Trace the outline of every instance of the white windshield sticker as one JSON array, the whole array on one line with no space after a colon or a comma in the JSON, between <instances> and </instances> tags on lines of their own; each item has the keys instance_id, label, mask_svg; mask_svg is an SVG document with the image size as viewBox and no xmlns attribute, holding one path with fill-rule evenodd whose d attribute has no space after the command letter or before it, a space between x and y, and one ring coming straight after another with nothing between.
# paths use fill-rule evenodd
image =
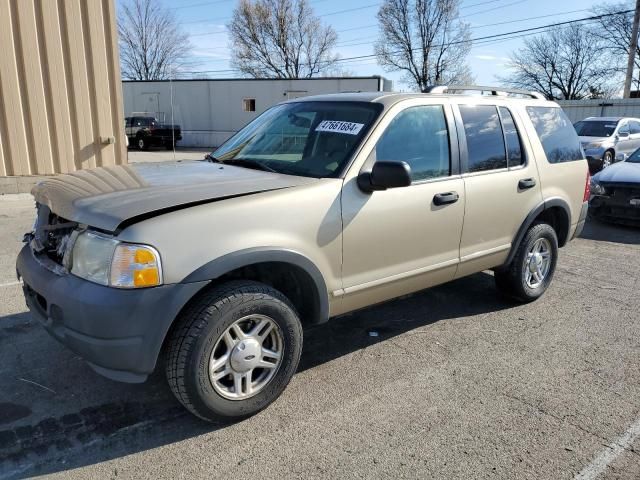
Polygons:
<instances>
[{"instance_id":1,"label":"white windshield sticker","mask_svg":"<svg viewBox=\"0 0 640 480\"><path fill-rule=\"evenodd\" d=\"M617 126L614 124L605 124L605 127L608 128L614 128Z\"/></svg>"},{"instance_id":2,"label":"white windshield sticker","mask_svg":"<svg viewBox=\"0 0 640 480\"><path fill-rule=\"evenodd\" d=\"M358 135L364 124L359 123L355 123L343 121L325 120L318 125L315 130L321 132L334 132L347 134L354 135Z\"/></svg>"}]
</instances>

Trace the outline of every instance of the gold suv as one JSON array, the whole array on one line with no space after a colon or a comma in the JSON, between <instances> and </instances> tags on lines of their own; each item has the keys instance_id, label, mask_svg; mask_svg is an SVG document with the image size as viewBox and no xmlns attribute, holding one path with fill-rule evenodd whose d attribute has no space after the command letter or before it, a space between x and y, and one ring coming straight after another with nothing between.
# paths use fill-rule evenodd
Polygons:
<instances>
[{"instance_id":1,"label":"gold suv","mask_svg":"<svg viewBox=\"0 0 640 480\"><path fill-rule=\"evenodd\" d=\"M590 184L588 170L575 130L558 105L531 93L482 87L437 87L427 94L351 93L297 99L271 107L202 161L127 165L76 172L44 181L32 190L37 203L37 222L16 262L30 311L52 335L88 361L98 373L119 381L143 382L162 357L171 389L186 408L203 419L248 416L264 408L279 396L297 369L302 349L303 326L327 322L328 318L484 270L493 269L498 290L525 303L540 298L552 280L560 248L579 233L585 221Z\"/></svg>"}]
</instances>

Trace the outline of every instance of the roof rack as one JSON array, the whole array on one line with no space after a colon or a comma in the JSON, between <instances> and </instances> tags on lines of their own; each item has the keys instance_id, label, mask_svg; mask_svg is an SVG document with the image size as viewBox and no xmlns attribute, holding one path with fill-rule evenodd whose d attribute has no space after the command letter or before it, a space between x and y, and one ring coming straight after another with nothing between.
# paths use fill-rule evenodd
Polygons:
<instances>
[{"instance_id":1,"label":"roof rack","mask_svg":"<svg viewBox=\"0 0 640 480\"><path fill-rule=\"evenodd\" d=\"M480 86L470 85L454 85L450 86L442 85L427 87L424 93L440 94L449 93L457 91L470 91L491 92L491 95L498 96L520 95L536 99L547 100L541 93L522 90L497 87Z\"/></svg>"}]
</instances>

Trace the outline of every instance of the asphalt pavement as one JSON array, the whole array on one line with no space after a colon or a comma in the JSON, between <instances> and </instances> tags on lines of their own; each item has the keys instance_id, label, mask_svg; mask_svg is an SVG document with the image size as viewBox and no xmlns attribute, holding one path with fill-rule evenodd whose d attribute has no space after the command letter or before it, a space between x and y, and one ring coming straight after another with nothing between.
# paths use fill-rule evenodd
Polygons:
<instances>
[{"instance_id":1,"label":"asphalt pavement","mask_svg":"<svg viewBox=\"0 0 640 480\"><path fill-rule=\"evenodd\" d=\"M144 385L119 384L96 375L83 361L52 339L27 313L13 267L23 234L32 226L34 209L30 195L0 196L0 479L44 475L56 478L433 478L640 479L640 230L589 222L581 237L562 249L554 282L543 298L531 305L517 305L497 295L490 273L482 273L339 318L306 333L302 365L282 397L265 411L243 422L207 424L189 415L172 396L160 370Z\"/></svg>"}]
</instances>

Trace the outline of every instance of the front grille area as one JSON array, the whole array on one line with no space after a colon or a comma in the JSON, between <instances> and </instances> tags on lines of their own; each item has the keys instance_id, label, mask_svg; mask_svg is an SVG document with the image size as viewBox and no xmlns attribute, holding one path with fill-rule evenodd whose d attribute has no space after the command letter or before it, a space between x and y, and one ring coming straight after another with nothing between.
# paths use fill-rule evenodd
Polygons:
<instances>
[{"instance_id":1,"label":"front grille area","mask_svg":"<svg viewBox=\"0 0 640 480\"><path fill-rule=\"evenodd\" d=\"M35 253L45 256L50 260L56 264L62 266L65 254L72 234L78 225L76 222L71 222L55 214L46 206L41 204L37 204L37 218L32 235L31 245Z\"/></svg>"},{"instance_id":2,"label":"front grille area","mask_svg":"<svg viewBox=\"0 0 640 480\"><path fill-rule=\"evenodd\" d=\"M608 220L631 225L640 225L640 206L635 204L635 199L640 200L640 185L636 184L625 184L603 183L602 184L606 191L606 196L596 197L591 205L591 212L597 217Z\"/></svg>"}]
</instances>

